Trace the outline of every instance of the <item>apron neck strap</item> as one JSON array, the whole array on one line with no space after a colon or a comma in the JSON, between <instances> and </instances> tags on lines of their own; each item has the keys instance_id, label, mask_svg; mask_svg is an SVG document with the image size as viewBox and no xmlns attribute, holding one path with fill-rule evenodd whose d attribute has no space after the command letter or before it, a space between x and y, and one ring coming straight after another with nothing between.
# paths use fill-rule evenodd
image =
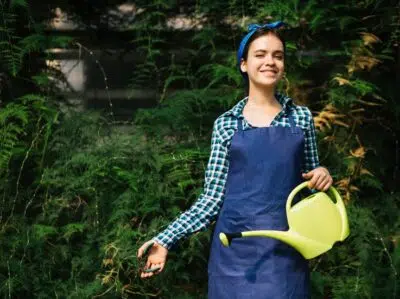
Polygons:
<instances>
[{"instance_id":1,"label":"apron neck strap","mask_svg":"<svg viewBox=\"0 0 400 299\"><path fill-rule=\"evenodd\" d=\"M289 112L286 113L288 114L286 114L289 120L290 125L291 129L291 130L294 134L296 126L293 116L293 115L290 110Z\"/></svg>"},{"instance_id":2,"label":"apron neck strap","mask_svg":"<svg viewBox=\"0 0 400 299\"><path fill-rule=\"evenodd\" d=\"M238 131L242 131L243 129L242 125L243 121L243 119L241 118L239 118L238 121L237 125L238 123Z\"/></svg>"},{"instance_id":3,"label":"apron neck strap","mask_svg":"<svg viewBox=\"0 0 400 299\"><path fill-rule=\"evenodd\" d=\"M294 128L295 126L296 128L295 120L294 122L293 115L291 114L289 114L287 115L290 123L290 126Z\"/></svg>"}]
</instances>

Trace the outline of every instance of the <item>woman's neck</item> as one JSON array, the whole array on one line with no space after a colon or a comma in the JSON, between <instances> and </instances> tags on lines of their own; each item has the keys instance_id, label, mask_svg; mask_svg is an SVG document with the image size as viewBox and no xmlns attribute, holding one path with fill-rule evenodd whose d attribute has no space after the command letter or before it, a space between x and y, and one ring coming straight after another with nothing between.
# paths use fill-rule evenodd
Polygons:
<instances>
[{"instance_id":1,"label":"woman's neck","mask_svg":"<svg viewBox=\"0 0 400 299\"><path fill-rule=\"evenodd\" d=\"M248 99L248 102L256 106L274 106L279 105L275 96L275 90L273 89L267 89L259 90L261 89L250 88Z\"/></svg>"}]
</instances>

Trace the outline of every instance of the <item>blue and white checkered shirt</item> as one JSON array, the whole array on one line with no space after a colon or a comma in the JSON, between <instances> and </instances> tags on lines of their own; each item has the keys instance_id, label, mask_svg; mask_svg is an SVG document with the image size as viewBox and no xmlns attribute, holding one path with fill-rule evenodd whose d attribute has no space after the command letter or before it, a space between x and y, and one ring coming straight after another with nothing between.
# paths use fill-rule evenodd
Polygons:
<instances>
[{"instance_id":1,"label":"blue and white checkered shirt","mask_svg":"<svg viewBox=\"0 0 400 299\"><path fill-rule=\"evenodd\" d=\"M243 130L251 129L252 127L243 116L242 112L248 98L247 97L240 101L231 109L219 116L214 123L211 144L211 152L205 175L204 189L198 199L188 210L183 213L162 232L152 239L168 249L179 240L197 231L205 229L216 217L223 203L229 165L228 156L229 147L233 135L238 128L238 122L242 121ZM311 112L307 107L295 105L292 99L280 94L276 94L276 97L283 109L274 119L269 126L279 126L290 127L289 118L285 114L286 111L292 115L296 125L303 129L305 141L304 150L304 162L302 166L302 171L307 172L319 166L319 162L317 148L314 123Z\"/></svg>"}]
</instances>

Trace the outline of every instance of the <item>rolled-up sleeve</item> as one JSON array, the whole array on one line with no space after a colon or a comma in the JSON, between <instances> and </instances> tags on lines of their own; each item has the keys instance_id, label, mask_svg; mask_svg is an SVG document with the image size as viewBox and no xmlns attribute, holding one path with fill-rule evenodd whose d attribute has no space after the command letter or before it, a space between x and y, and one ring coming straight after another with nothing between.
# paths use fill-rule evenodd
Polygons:
<instances>
[{"instance_id":1,"label":"rolled-up sleeve","mask_svg":"<svg viewBox=\"0 0 400 299\"><path fill-rule=\"evenodd\" d=\"M228 150L226 144L221 139L216 123L214 123L211 144L211 151L205 175L205 179L203 191L197 200L189 209L184 212L163 231L152 239L168 249L179 240L186 237L195 232L205 229L217 215L222 205L224 197L226 180L229 166L228 155Z\"/></svg>"}]
</instances>

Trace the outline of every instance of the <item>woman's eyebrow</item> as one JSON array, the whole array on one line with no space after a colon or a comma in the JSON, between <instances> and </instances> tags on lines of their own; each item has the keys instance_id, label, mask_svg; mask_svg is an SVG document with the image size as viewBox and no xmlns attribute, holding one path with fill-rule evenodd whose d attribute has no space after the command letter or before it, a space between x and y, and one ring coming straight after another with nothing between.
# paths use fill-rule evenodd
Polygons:
<instances>
[{"instance_id":1,"label":"woman's eyebrow","mask_svg":"<svg viewBox=\"0 0 400 299\"><path fill-rule=\"evenodd\" d=\"M260 52L265 53L269 51L262 49L258 49L253 52L255 53ZM272 52L275 54L282 54L285 52L281 50L276 50Z\"/></svg>"}]
</instances>

